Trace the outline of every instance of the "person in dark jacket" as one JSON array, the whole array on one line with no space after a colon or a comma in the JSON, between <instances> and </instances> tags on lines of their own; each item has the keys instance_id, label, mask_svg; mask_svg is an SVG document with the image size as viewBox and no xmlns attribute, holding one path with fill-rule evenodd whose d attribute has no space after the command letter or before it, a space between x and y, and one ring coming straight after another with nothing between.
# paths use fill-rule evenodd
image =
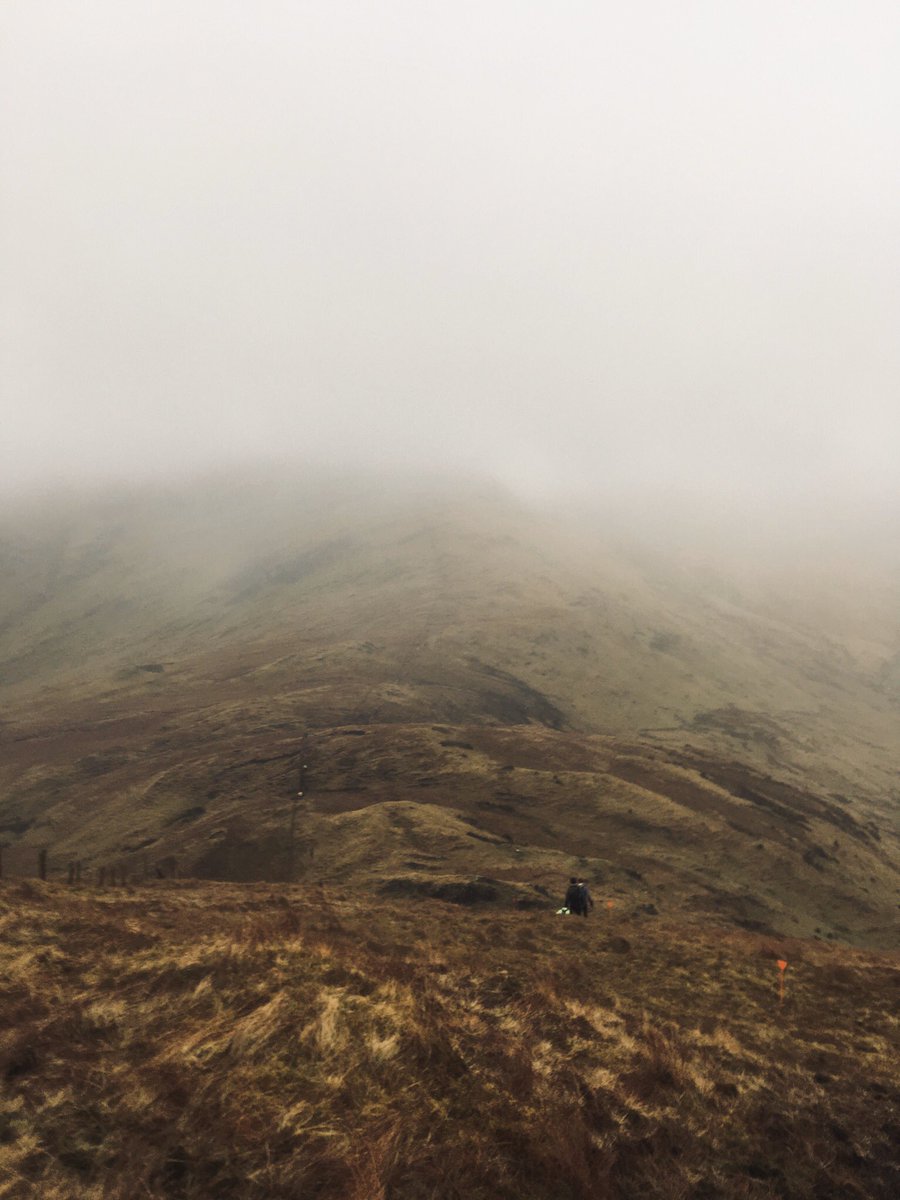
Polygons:
<instances>
[{"instance_id":1,"label":"person in dark jacket","mask_svg":"<svg viewBox=\"0 0 900 1200\"><path fill-rule=\"evenodd\" d=\"M588 910L594 908L594 902L591 896L586 883L583 879L579 879L577 883L581 893L581 899L582 903L581 912L585 918L588 914Z\"/></svg>"},{"instance_id":2,"label":"person in dark jacket","mask_svg":"<svg viewBox=\"0 0 900 1200\"><path fill-rule=\"evenodd\" d=\"M584 900L583 891L575 877L571 877L569 883L565 896L564 905L568 909L571 914L587 916L586 906Z\"/></svg>"}]
</instances>

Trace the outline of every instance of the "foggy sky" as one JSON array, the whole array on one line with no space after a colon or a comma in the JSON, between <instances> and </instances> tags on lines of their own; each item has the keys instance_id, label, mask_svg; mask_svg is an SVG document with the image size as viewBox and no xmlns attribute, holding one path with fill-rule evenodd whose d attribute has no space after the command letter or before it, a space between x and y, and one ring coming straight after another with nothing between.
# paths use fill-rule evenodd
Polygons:
<instances>
[{"instance_id":1,"label":"foggy sky","mask_svg":"<svg viewBox=\"0 0 900 1200\"><path fill-rule=\"evenodd\" d=\"M640 0L628 5L597 0L241 0L6 0L0 8L0 317L2 324L0 470L5 488L64 478L126 477L275 456L478 469L533 491L646 483L731 494L896 498L900 441L900 144L900 5L859 0Z\"/></svg>"}]
</instances>

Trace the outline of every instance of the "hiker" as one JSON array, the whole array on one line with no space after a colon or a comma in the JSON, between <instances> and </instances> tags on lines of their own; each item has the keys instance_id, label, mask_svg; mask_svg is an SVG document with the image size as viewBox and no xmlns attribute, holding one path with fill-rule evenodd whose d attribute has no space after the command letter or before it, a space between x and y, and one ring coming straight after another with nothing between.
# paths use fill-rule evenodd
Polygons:
<instances>
[{"instance_id":1,"label":"hiker","mask_svg":"<svg viewBox=\"0 0 900 1200\"><path fill-rule=\"evenodd\" d=\"M571 914L576 915L587 915L586 907L583 891L575 877L570 877L569 885L566 892L564 902L564 907L568 909Z\"/></svg>"},{"instance_id":2,"label":"hiker","mask_svg":"<svg viewBox=\"0 0 900 1200\"><path fill-rule=\"evenodd\" d=\"M589 908L591 909L595 906L586 883L583 879L578 879L577 884L580 890L581 898L581 915L587 917Z\"/></svg>"}]
</instances>

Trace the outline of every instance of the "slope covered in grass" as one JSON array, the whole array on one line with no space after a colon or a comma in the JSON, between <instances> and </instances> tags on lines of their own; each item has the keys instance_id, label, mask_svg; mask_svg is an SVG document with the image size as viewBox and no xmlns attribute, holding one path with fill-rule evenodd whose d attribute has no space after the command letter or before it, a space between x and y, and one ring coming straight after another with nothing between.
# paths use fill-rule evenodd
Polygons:
<instances>
[{"instance_id":1,"label":"slope covered in grass","mask_svg":"<svg viewBox=\"0 0 900 1200\"><path fill-rule=\"evenodd\" d=\"M77 859L92 876L103 867L245 880L330 879L337 871L368 888L404 873L490 877L548 886L575 869L615 883L623 898L668 912L714 912L762 928L891 945L900 895L897 766L900 583L895 568L863 548L823 551L801 538L794 556L689 537L673 520L650 538L600 516L538 513L495 490L297 475L223 479L19 507L0 516L0 831L8 874L33 875L38 852L46 847L56 879Z\"/></svg>"},{"instance_id":2,"label":"slope covered in grass","mask_svg":"<svg viewBox=\"0 0 900 1200\"><path fill-rule=\"evenodd\" d=\"M311 727L357 722L538 723L551 728L661 736L751 758L754 765L801 771L834 790L854 789L871 802L887 800L898 699L893 669L900 658L898 563L846 547L817 549L814 536L762 553L749 536L726 546L664 522L651 539L603 514L540 513L495 490L302 476L231 479L59 501L0 513L0 672L7 719L24 733L126 717L136 722L193 717L196 739L214 742L237 726L282 722Z\"/></svg>"},{"instance_id":3,"label":"slope covered in grass","mask_svg":"<svg viewBox=\"0 0 900 1200\"><path fill-rule=\"evenodd\" d=\"M504 884L555 889L563 877L583 873L631 912L649 905L667 917L730 920L746 927L850 940L862 945L897 946L900 891L896 834L851 801L811 787L800 775L794 782L692 749L680 751L643 740L584 735L526 724L520 726L377 723L297 731L276 722L248 727L236 721L211 744L198 737L197 724L208 712L160 734L113 722L122 750L84 744L105 728L99 721L86 731L56 731L10 747L23 763L40 755L43 765L30 767L26 793L11 789L5 806L24 827L19 842L5 852L7 874L35 874L38 845L50 843L49 878L65 880L70 862L82 861L86 878L114 869L138 878L160 871L215 879L326 882L340 877L370 892L398 879L423 884L430 878L485 876ZM76 744L82 753L75 778L69 757Z\"/></svg>"},{"instance_id":4,"label":"slope covered in grass","mask_svg":"<svg viewBox=\"0 0 900 1200\"><path fill-rule=\"evenodd\" d=\"M601 1200L605 1198L792 1200L889 1200L900 1186L900 1107L896 959L871 952L596 914L587 921L557 917L552 910L463 909L434 900L370 900L340 889L165 882L101 893L30 883L1 886L0 1067L5 1082L0 1120L0 1196L64 1199L335 1197L351 1200ZM785 1004L778 1005L776 959L789 960Z\"/></svg>"}]
</instances>

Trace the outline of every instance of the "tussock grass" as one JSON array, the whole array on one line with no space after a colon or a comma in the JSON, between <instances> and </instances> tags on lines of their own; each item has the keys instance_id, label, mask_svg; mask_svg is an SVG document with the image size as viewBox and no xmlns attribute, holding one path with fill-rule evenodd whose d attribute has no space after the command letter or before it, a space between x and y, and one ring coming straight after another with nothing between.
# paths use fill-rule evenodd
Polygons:
<instances>
[{"instance_id":1,"label":"tussock grass","mask_svg":"<svg viewBox=\"0 0 900 1200\"><path fill-rule=\"evenodd\" d=\"M1 886L0 1198L103 1199L343 1197L347 1200L599 1200L640 1196L658 1200L890 1197L900 1191L897 966L887 955L653 923L607 929L601 921L576 922L541 912L467 913L436 901L328 900L311 889L165 882L103 895L38 884ZM790 961L786 1002L779 1006L774 958Z\"/></svg>"}]
</instances>

